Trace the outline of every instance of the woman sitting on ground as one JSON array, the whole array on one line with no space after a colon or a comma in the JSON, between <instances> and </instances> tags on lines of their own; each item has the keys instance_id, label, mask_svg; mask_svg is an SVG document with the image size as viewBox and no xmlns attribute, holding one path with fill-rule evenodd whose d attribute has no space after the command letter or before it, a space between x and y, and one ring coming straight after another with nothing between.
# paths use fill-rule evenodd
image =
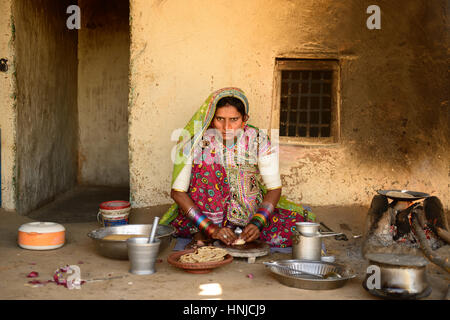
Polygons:
<instances>
[{"instance_id":1,"label":"woman sitting on ground","mask_svg":"<svg viewBox=\"0 0 450 320\"><path fill-rule=\"evenodd\" d=\"M208 244L215 240L219 240L228 245L245 242L249 242L259 239L275 247L291 247L291 234L297 221L312 221L316 218L310 211L281 197L282 186L280 177L277 150L271 146L268 136L261 130L247 124L249 109L248 102L242 90L235 88L223 88L211 94L186 126L176 148L176 156L172 180L171 198L176 202L161 219L161 224L170 224L176 228L176 237L194 238L190 246L200 246ZM236 227L242 228L242 233L239 238L235 232Z\"/></svg>"}]
</instances>

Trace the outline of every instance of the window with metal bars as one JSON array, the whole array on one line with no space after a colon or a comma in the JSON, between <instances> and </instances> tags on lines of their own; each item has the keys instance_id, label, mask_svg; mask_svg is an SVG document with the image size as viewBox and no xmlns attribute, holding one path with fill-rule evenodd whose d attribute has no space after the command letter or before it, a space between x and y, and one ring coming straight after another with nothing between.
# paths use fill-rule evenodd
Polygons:
<instances>
[{"instance_id":1,"label":"window with metal bars","mask_svg":"<svg viewBox=\"0 0 450 320\"><path fill-rule=\"evenodd\" d=\"M337 102L338 63L334 60L282 60L277 62L277 70L278 94L277 101L279 104L278 110L279 114L279 137L300 138L304 141L313 141L334 142L337 140L338 128L337 118L338 113Z\"/></svg>"}]
</instances>

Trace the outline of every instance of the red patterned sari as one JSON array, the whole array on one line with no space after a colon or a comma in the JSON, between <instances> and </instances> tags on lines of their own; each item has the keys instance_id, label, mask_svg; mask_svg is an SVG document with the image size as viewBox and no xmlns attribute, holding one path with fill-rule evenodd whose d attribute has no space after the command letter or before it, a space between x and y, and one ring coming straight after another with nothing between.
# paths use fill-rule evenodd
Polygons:
<instances>
[{"instance_id":1,"label":"red patterned sari","mask_svg":"<svg viewBox=\"0 0 450 320\"><path fill-rule=\"evenodd\" d=\"M201 160L192 165L191 177L188 191L188 195L203 213L207 217L220 227L245 227L262 202L264 193L264 189L257 165L247 161L246 165L236 165L237 161L232 160L243 155L248 157L249 144L245 141L254 137L259 130L251 126L246 126L236 145L232 149L222 145L212 139L208 139L211 143L203 149ZM261 230L260 239L275 247L288 247L292 245L291 234L295 227L295 222L311 221L314 217L310 211L300 206L283 199L281 204L277 206L271 215L269 223ZM189 237L198 230L189 218L182 214L178 214L170 224L175 227L177 231L176 235L180 237ZM263 152L270 146L262 146L255 152ZM218 155L224 161L214 161Z\"/></svg>"}]
</instances>

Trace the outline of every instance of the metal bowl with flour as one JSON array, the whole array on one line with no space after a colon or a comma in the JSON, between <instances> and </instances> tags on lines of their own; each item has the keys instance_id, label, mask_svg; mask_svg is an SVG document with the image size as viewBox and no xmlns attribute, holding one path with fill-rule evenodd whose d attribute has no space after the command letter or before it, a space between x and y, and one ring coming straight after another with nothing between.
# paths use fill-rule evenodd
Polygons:
<instances>
[{"instance_id":1,"label":"metal bowl with flour","mask_svg":"<svg viewBox=\"0 0 450 320\"><path fill-rule=\"evenodd\" d=\"M121 226L105 227L88 232L88 236L93 240L98 253L103 256L115 259L128 260L128 251L126 238L114 240L106 240L105 237L113 235L142 235L144 238L149 236L152 228L152 224L130 224ZM174 227L165 225L158 225L155 237L161 241L159 252L161 252L168 247L176 230Z\"/></svg>"}]
</instances>

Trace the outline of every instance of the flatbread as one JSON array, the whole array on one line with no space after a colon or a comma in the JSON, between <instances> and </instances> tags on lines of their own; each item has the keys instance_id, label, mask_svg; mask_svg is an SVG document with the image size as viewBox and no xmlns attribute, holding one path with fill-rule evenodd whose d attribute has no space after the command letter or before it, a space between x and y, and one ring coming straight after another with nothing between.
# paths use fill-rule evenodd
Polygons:
<instances>
[{"instance_id":1,"label":"flatbread","mask_svg":"<svg viewBox=\"0 0 450 320\"><path fill-rule=\"evenodd\" d=\"M195 258L195 253L187 253L189 254L185 254L180 257L179 261L183 263L195 263L198 261Z\"/></svg>"},{"instance_id":2,"label":"flatbread","mask_svg":"<svg viewBox=\"0 0 450 320\"><path fill-rule=\"evenodd\" d=\"M179 259L180 262L185 263L195 263L210 262L223 261L225 256L229 253L225 249L219 248L212 246L205 246L197 249L195 252L182 255Z\"/></svg>"},{"instance_id":3,"label":"flatbread","mask_svg":"<svg viewBox=\"0 0 450 320\"><path fill-rule=\"evenodd\" d=\"M388 196L400 198L414 198L414 196L405 192L391 191L390 191L385 194Z\"/></svg>"},{"instance_id":4,"label":"flatbread","mask_svg":"<svg viewBox=\"0 0 450 320\"><path fill-rule=\"evenodd\" d=\"M247 242L243 239L239 238L233 242L232 245L242 245L246 243Z\"/></svg>"}]
</instances>

